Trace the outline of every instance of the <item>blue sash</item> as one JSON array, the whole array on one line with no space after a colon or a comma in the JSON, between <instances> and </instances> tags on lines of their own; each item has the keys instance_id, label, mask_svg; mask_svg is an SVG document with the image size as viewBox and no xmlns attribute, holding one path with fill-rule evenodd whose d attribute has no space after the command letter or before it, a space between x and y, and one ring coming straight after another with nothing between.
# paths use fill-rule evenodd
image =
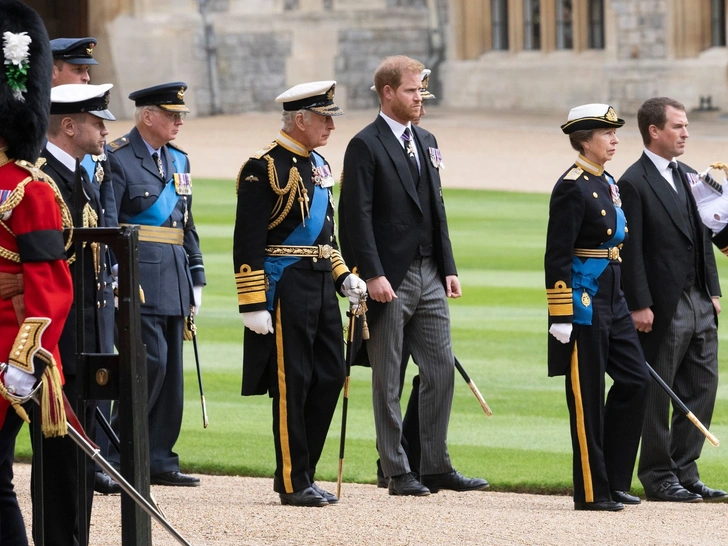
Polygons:
<instances>
[{"instance_id":1,"label":"blue sash","mask_svg":"<svg viewBox=\"0 0 728 546\"><path fill-rule=\"evenodd\" d=\"M97 162L93 158L91 154L86 154L83 158L81 162L81 166L86 170L89 179L92 185L98 186L99 182L95 178L95 173Z\"/></svg>"},{"instance_id":2,"label":"blue sash","mask_svg":"<svg viewBox=\"0 0 728 546\"><path fill-rule=\"evenodd\" d=\"M329 189L315 185L309 208L309 219L305 225L301 224L283 241L282 245L299 246L311 246L318 237L323 227L329 201ZM296 257L284 257L266 256L264 263L264 269L269 285L266 295L267 307L269 311L273 311L273 303L277 281L279 281L285 269L302 258ZM325 164L324 159L314 152L310 152L315 168Z\"/></svg>"},{"instance_id":3,"label":"blue sash","mask_svg":"<svg viewBox=\"0 0 728 546\"><path fill-rule=\"evenodd\" d=\"M591 303L599 288L598 278L608 266L610 260L606 258L587 258L583 263L581 258L574 256L572 267L572 293L575 324L592 325L592 307ZM624 240L626 220L623 210L615 204L616 220L616 229L613 237L597 248L604 249L617 246ZM610 185L614 185L614 180L605 173L605 177ZM585 292L590 297L584 297Z\"/></svg>"},{"instance_id":4,"label":"blue sash","mask_svg":"<svg viewBox=\"0 0 728 546\"><path fill-rule=\"evenodd\" d=\"M181 172L186 163L186 156L181 152L169 146L167 149L171 156L175 169L158 198L151 206L137 215L129 219L127 223L154 226L160 226L169 218L177 204L179 199L175 189L174 178L174 174Z\"/></svg>"}]
</instances>

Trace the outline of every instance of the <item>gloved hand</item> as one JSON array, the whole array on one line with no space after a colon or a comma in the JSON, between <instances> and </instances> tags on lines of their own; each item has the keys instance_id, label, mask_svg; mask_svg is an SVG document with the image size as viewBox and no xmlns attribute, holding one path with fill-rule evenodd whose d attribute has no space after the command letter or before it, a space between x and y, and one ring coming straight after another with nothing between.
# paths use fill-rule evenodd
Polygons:
<instances>
[{"instance_id":1,"label":"gloved hand","mask_svg":"<svg viewBox=\"0 0 728 546\"><path fill-rule=\"evenodd\" d=\"M344 280L341 287L343 295L347 296L354 309L358 307L362 297L367 291L367 284L355 274L349 274Z\"/></svg>"},{"instance_id":2,"label":"gloved hand","mask_svg":"<svg viewBox=\"0 0 728 546\"><path fill-rule=\"evenodd\" d=\"M572 323L553 323L549 329L549 333L554 336L557 340L563 344L568 343L570 339L573 327Z\"/></svg>"},{"instance_id":3,"label":"gloved hand","mask_svg":"<svg viewBox=\"0 0 728 546\"><path fill-rule=\"evenodd\" d=\"M245 327L246 327L258 334L263 335L274 332L272 324L272 318L270 312L266 310L262 310L260 311L255 311L242 313L242 319Z\"/></svg>"},{"instance_id":4,"label":"gloved hand","mask_svg":"<svg viewBox=\"0 0 728 546\"><path fill-rule=\"evenodd\" d=\"M199 313L201 307L202 299L202 293L203 285L194 285L193 288L193 295L195 311L195 316Z\"/></svg>"},{"instance_id":5,"label":"gloved hand","mask_svg":"<svg viewBox=\"0 0 728 546\"><path fill-rule=\"evenodd\" d=\"M705 192L701 192L701 199L697 198L695 188L703 182L699 182L692 187L694 196L696 196L696 203L702 222L717 235L728 223L728 196L725 194L719 194L711 190Z\"/></svg>"},{"instance_id":6,"label":"gloved hand","mask_svg":"<svg viewBox=\"0 0 728 546\"><path fill-rule=\"evenodd\" d=\"M10 393L20 398L24 398L30 394L37 380L33 375L14 366L8 366L2 377L3 383Z\"/></svg>"},{"instance_id":7,"label":"gloved hand","mask_svg":"<svg viewBox=\"0 0 728 546\"><path fill-rule=\"evenodd\" d=\"M111 268L111 272L112 278L115 282L118 281L118 270L119 266L118 263L114 263Z\"/></svg>"}]
</instances>

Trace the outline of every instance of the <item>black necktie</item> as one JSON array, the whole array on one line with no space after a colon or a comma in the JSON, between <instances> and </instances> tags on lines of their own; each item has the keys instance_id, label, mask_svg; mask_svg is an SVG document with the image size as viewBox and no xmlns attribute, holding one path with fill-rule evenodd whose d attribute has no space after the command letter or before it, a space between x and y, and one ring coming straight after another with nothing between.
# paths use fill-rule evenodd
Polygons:
<instances>
[{"instance_id":1,"label":"black necktie","mask_svg":"<svg viewBox=\"0 0 728 546\"><path fill-rule=\"evenodd\" d=\"M161 158L160 157L157 153L158 152L154 152L152 155L153 160L156 162L160 176L164 179L164 171Z\"/></svg>"},{"instance_id":2,"label":"black necktie","mask_svg":"<svg viewBox=\"0 0 728 546\"><path fill-rule=\"evenodd\" d=\"M409 127L406 127L402 136L405 146L405 151L409 161L408 161L412 177L416 183L419 179L419 169L414 149L414 139Z\"/></svg>"},{"instance_id":3,"label":"black necktie","mask_svg":"<svg viewBox=\"0 0 728 546\"><path fill-rule=\"evenodd\" d=\"M681 192L682 181L678 169L678 164L674 161L670 161L668 167L672 170L673 185L674 183L676 193L680 194Z\"/></svg>"}]
</instances>

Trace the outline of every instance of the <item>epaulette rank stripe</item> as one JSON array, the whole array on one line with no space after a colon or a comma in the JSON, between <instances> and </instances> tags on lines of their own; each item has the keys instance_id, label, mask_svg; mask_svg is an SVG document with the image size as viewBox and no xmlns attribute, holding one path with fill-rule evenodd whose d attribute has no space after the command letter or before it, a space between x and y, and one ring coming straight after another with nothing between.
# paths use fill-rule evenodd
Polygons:
<instances>
[{"instance_id":1,"label":"epaulette rank stripe","mask_svg":"<svg viewBox=\"0 0 728 546\"><path fill-rule=\"evenodd\" d=\"M129 144L130 142L128 138L124 136L117 139L107 144L109 148L113 151L114 151L123 147Z\"/></svg>"},{"instance_id":2,"label":"epaulette rank stripe","mask_svg":"<svg viewBox=\"0 0 728 546\"><path fill-rule=\"evenodd\" d=\"M263 270L252 271L248 265L245 264L240 267L240 272L235 274L238 298L238 305L245 305L257 303L262 303L266 301L266 289L267 289L264 272Z\"/></svg>"},{"instance_id":3,"label":"epaulette rank stripe","mask_svg":"<svg viewBox=\"0 0 728 546\"><path fill-rule=\"evenodd\" d=\"M578 167L574 167L564 176L564 180L577 180L581 175L584 172L582 168Z\"/></svg>"},{"instance_id":4,"label":"epaulette rank stripe","mask_svg":"<svg viewBox=\"0 0 728 546\"><path fill-rule=\"evenodd\" d=\"M256 159L260 159L277 145L277 142L274 140L265 147L258 151L253 155L252 154L251 158Z\"/></svg>"},{"instance_id":5,"label":"epaulette rank stripe","mask_svg":"<svg viewBox=\"0 0 728 546\"><path fill-rule=\"evenodd\" d=\"M333 277L335 282L343 273L348 272L348 269L343 260L339 251L334 249L331 256L332 270Z\"/></svg>"},{"instance_id":6,"label":"epaulette rank stripe","mask_svg":"<svg viewBox=\"0 0 728 546\"><path fill-rule=\"evenodd\" d=\"M568 316L573 315L573 310L572 289L567 287L565 281L557 281L555 284L553 289L546 289L549 313L550 316Z\"/></svg>"}]
</instances>

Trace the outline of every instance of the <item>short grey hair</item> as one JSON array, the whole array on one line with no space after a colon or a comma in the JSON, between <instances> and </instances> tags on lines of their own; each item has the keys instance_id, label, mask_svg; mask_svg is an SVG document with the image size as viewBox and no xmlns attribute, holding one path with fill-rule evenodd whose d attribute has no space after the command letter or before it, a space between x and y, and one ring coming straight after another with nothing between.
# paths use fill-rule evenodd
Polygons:
<instances>
[{"instance_id":1,"label":"short grey hair","mask_svg":"<svg viewBox=\"0 0 728 546\"><path fill-rule=\"evenodd\" d=\"M583 130L578 130L573 132L569 134L570 143L573 149L583 154L584 150L583 147L583 143L589 141L593 136L595 132L595 129L587 129Z\"/></svg>"},{"instance_id":2,"label":"short grey hair","mask_svg":"<svg viewBox=\"0 0 728 546\"><path fill-rule=\"evenodd\" d=\"M305 109L294 111L283 111L281 116L282 124L282 129L284 132L288 132L294 127L295 123L295 118L297 117L298 113L302 113L304 122L307 126L311 124L311 116L316 115L309 110Z\"/></svg>"}]
</instances>

